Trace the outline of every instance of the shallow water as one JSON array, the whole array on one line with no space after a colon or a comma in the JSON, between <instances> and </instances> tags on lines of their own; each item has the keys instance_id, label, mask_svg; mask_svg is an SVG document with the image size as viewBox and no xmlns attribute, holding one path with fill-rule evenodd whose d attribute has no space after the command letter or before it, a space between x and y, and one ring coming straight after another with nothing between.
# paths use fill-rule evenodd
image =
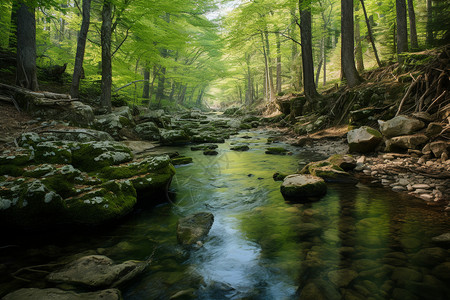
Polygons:
<instances>
[{"instance_id":1,"label":"shallow water","mask_svg":"<svg viewBox=\"0 0 450 300\"><path fill-rule=\"evenodd\" d=\"M450 259L447 249L432 244L431 237L450 231L448 217L433 207L427 207L422 201L400 195L384 188L359 183L355 186L329 184L327 195L318 202L303 204L285 202L279 190L280 184L271 178L276 171L294 172L309 161L323 159L320 154L278 143L273 145L287 147L293 154L284 156L264 154L268 134L261 131L252 131L237 135L218 147L218 156L204 156L201 151L191 151L189 147L169 148L194 159L194 163L178 167L171 189L172 204L164 204L149 210L138 211L117 227L84 235L70 236L60 240L38 238L20 242L13 248L0 249L0 256L9 270L29 265L51 262L79 252L104 254L118 261L133 259L145 259L153 255L153 262L148 272L123 290L124 299L168 299L174 295L190 299L318 299L364 299L446 299L450 297L448 286L450 279L442 270ZM202 247L188 251L176 245L176 223L178 218L200 211L213 212L215 220L210 232ZM230 144L249 143L250 152L229 151ZM4 288L23 285L17 281L2 280Z\"/></svg>"}]
</instances>

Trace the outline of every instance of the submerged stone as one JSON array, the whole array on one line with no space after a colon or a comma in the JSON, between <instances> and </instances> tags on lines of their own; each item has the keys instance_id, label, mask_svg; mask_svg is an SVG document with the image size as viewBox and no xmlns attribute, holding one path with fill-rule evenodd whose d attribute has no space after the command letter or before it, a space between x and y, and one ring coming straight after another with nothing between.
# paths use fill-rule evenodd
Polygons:
<instances>
[{"instance_id":1,"label":"submerged stone","mask_svg":"<svg viewBox=\"0 0 450 300\"><path fill-rule=\"evenodd\" d=\"M310 175L293 174L286 177L283 182L280 189L284 197L290 200L311 200L315 197L321 197L325 195L327 190L327 187L324 180L321 178L316 176Z\"/></svg>"},{"instance_id":2,"label":"submerged stone","mask_svg":"<svg viewBox=\"0 0 450 300\"><path fill-rule=\"evenodd\" d=\"M193 162L193 159L190 157L183 156L179 156L171 159L171 163L174 165L181 165L188 164Z\"/></svg>"},{"instance_id":3,"label":"submerged stone","mask_svg":"<svg viewBox=\"0 0 450 300\"><path fill-rule=\"evenodd\" d=\"M234 146L230 148L230 150L237 151L248 151L250 149L248 145L236 145L238 146Z\"/></svg>"},{"instance_id":4,"label":"submerged stone","mask_svg":"<svg viewBox=\"0 0 450 300\"><path fill-rule=\"evenodd\" d=\"M55 288L40 289L36 288L23 288L6 295L3 299L6 300L33 300L44 299L77 300L118 300L122 299L121 292L117 289L108 289L94 292L76 293L72 291L66 291Z\"/></svg>"},{"instance_id":5,"label":"submerged stone","mask_svg":"<svg viewBox=\"0 0 450 300\"><path fill-rule=\"evenodd\" d=\"M110 258L100 255L89 255L81 258L69 264L62 269L61 270L50 273L46 280L55 283L61 283L90 288L96 288L115 287L123 283L132 279L144 271L148 264L147 262L129 261L119 264L115 264Z\"/></svg>"},{"instance_id":6,"label":"submerged stone","mask_svg":"<svg viewBox=\"0 0 450 300\"><path fill-rule=\"evenodd\" d=\"M268 154L285 155L289 151L284 148L280 147L270 147L266 149L265 153Z\"/></svg>"},{"instance_id":7,"label":"submerged stone","mask_svg":"<svg viewBox=\"0 0 450 300\"><path fill-rule=\"evenodd\" d=\"M213 214L205 212L201 212L179 219L177 226L177 239L180 244L186 246L195 244L196 242L204 240L211 228L214 221L214 217Z\"/></svg>"}]
</instances>

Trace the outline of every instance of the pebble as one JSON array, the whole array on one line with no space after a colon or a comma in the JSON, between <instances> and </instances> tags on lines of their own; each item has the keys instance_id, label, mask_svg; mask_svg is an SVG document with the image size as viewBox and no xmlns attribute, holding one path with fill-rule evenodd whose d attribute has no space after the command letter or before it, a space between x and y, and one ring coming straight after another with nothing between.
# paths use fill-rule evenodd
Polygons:
<instances>
[{"instance_id":1,"label":"pebble","mask_svg":"<svg viewBox=\"0 0 450 300\"><path fill-rule=\"evenodd\" d=\"M421 189L416 189L414 192L414 193L421 194L429 193L430 191L429 190Z\"/></svg>"},{"instance_id":2,"label":"pebble","mask_svg":"<svg viewBox=\"0 0 450 300\"><path fill-rule=\"evenodd\" d=\"M396 186L393 186L392 190L397 191L404 191L407 189L403 186L399 185L394 185Z\"/></svg>"},{"instance_id":3,"label":"pebble","mask_svg":"<svg viewBox=\"0 0 450 300\"><path fill-rule=\"evenodd\" d=\"M370 175L371 173L371 171L369 170L363 170L363 173L367 175Z\"/></svg>"},{"instance_id":4,"label":"pebble","mask_svg":"<svg viewBox=\"0 0 450 300\"><path fill-rule=\"evenodd\" d=\"M422 194L421 193L420 198L426 200L424 201L429 201L433 200L434 197L432 195L428 194Z\"/></svg>"},{"instance_id":5,"label":"pebble","mask_svg":"<svg viewBox=\"0 0 450 300\"><path fill-rule=\"evenodd\" d=\"M426 184L415 184L411 186L413 187L411 188L416 189L430 189L430 185Z\"/></svg>"},{"instance_id":6,"label":"pebble","mask_svg":"<svg viewBox=\"0 0 450 300\"><path fill-rule=\"evenodd\" d=\"M359 163L364 164L366 160L366 157L364 156L360 156L356 161L357 165Z\"/></svg>"}]
</instances>

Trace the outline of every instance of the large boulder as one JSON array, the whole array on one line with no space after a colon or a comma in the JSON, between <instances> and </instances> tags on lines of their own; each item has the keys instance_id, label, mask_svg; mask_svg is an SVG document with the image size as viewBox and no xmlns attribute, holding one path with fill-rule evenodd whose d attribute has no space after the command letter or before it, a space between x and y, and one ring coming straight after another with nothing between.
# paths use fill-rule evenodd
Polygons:
<instances>
[{"instance_id":1,"label":"large boulder","mask_svg":"<svg viewBox=\"0 0 450 300\"><path fill-rule=\"evenodd\" d=\"M186 246L192 245L200 241L204 240L211 228L214 221L214 217L213 214L205 212L201 212L179 219L177 226L177 239L180 244Z\"/></svg>"},{"instance_id":2,"label":"large boulder","mask_svg":"<svg viewBox=\"0 0 450 300\"><path fill-rule=\"evenodd\" d=\"M324 196L327 191L327 187L324 180L322 178L308 174L304 175L300 174L293 174L286 177L283 182L280 189L282 194L286 199L293 200L309 200L318 197Z\"/></svg>"},{"instance_id":3,"label":"large boulder","mask_svg":"<svg viewBox=\"0 0 450 300\"><path fill-rule=\"evenodd\" d=\"M412 134L425 127L425 123L417 119L402 115L399 115L390 120L386 121L379 120L378 122L379 124L381 133L385 136L389 138L404 135L408 135Z\"/></svg>"},{"instance_id":4,"label":"large boulder","mask_svg":"<svg viewBox=\"0 0 450 300\"><path fill-rule=\"evenodd\" d=\"M347 139L349 147L349 152L354 152L363 153L374 152L380 144L382 140L382 136L380 132L372 128L367 126L362 127L349 131L347 135Z\"/></svg>"},{"instance_id":5,"label":"large boulder","mask_svg":"<svg viewBox=\"0 0 450 300\"><path fill-rule=\"evenodd\" d=\"M118 219L130 213L137 202L154 205L167 197L162 196L167 190L175 171L168 156L150 156L134 160L129 148L121 143L108 141L100 142L41 141L39 136L33 134L23 135L19 142L25 147L7 150L0 154L0 175L9 175L0 181L0 225L20 229L36 229L62 224L100 225Z\"/></svg>"},{"instance_id":6,"label":"large boulder","mask_svg":"<svg viewBox=\"0 0 450 300\"><path fill-rule=\"evenodd\" d=\"M99 288L116 287L123 283L132 279L136 276L143 272L148 265L148 262L131 261L127 261L120 264L116 264L108 257L100 255L89 255L81 258L67 265L61 270L53 272L48 275L47 280L54 283L61 283L88 288Z\"/></svg>"},{"instance_id":7,"label":"large boulder","mask_svg":"<svg viewBox=\"0 0 450 300\"><path fill-rule=\"evenodd\" d=\"M51 300L120 300L122 299L120 291L117 289L108 289L94 292L76 293L72 291L66 291L54 288L41 289L35 288L23 288L6 295L6 296L1 299L6 300L38 300L42 299Z\"/></svg>"},{"instance_id":8,"label":"large boulder","mask_svg":"<svg viewBox=\"0 0 450 300\"><path fill-rule=\"evenodd\" d=\"M156 141L160 139L160 136L159 129L154 122L146 122L145 123L141 123L136 126L135 129L136 132L139 137L144 140Z\"/></svg>"},{"instance_id":9,"label":"large boulder","mask_svg":"<svg viewBox=\"0 0 450 300\"><path fill-rule=\"evenodd\" d=\"M179 145L186 144L190 142L190 137L188 136L184 130L171 130L161 129L160 132L160 140L161 144L166 145Z\"/></svg>"},{"instance_id":10,"label":"large boulder","mask_svg":"<svg viewBox=\"0 0 450 300\"><path fill-rule=\"evenodd\" d=\"M403 151L407 149L419 149L419 146L423 146L428 140L428 137L424 134L415 134L413 135L407 135L394 137L390 139L386 140L386 151L389 152Z\"/></svg>"}]
</instances>

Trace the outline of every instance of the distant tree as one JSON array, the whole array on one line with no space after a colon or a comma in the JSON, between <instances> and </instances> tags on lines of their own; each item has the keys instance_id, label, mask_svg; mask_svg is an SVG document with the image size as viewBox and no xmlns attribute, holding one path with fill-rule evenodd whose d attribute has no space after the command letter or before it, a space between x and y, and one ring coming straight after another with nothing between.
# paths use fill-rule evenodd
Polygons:
<instances>
[{"instance_id":1,"label":"distant tree","mask_svg":"<svg viewBox=\"0 0 450 300\"><path fill-rule=\"evenodd\" d=\"M35 8L26 4L24 0L20 0L18 5L19 5L17 12L17 56L16 79L16 84L34 91L38 89L38 85L36 69L36 31Z\"/></svg>"},{"instance_id":2,"label":"distant tree","mask_svg":"<svg viewBox=\"0 0 450 300\"><path fill-rule=\"evenodd\" d=\"M83 10L82 13L83 14L81 28L78 36L77 49L75 60L73 76L70 93L73 98L79 98L79 86L83 71L83 63L85 51L87 36L89 28L90 20L90 12L91 0L83 0L82 7Z\"/></svg>"},{"instance_id":3,"label":"distant tree","mask_svg":"<svg viewBox=\"0 0 450 300\"><path fill-rule=\"evenodd\" d=\"M433 25L432 26L433 20L433 9L432 0L427 0L427 11L426 30L426 42L427 46L431 46L434 45Z\"/></svg>"},{"instance_id":4,"label":"distant tree","mask_svg":"<svg viewBox=\"0 0 450 300\"><path fill-rule=\"evenodd\" d=\"M397 54L399 55L404 52L408 52L408 44L407 29L406 6L406 1L404 0L396 0L396 9L397 31ZM397 59L402 63L402 59L400 55Z\"/></svg>"},{"instance_id":5,"label":"distant tree","mask_svg":"<svg viewBox=\"0 0 450 300\"><path fill-rule=\"evenodd\" d=\"M304 91L305 95L309 100L318 96L314 80L314 70L312 48L312 28L310 0L299 0L300 16L301 43L302 55L303 75Z\"/></svg>"},{"instance_id":6,"label":"distant tree","mask_svg":"<svg viewBox=\"0 0 450 300\"><path fill-rule=\"evenodd\" d=\"M349 87L353 87L359 84L362 80L355 66L354 49L354 33L353 4L353 0L341 0L341 63L342 75L346 80Z\"/></svg>"},{"instance_id":7,"label":"distant tree","mask_svg":"<svg viewBox=\"0 0 450 300\"><path fill-rule=\"evenodd\" d=\"M102 55L102 69L101 92L101 103L102 107L106 108L111 113L111 99L112 77L112 65L111 46L112 24L112 11L113 5L110 0L104 0L103 4L102 13L101 39Z\"/></svg>"},{"instance_id":8,"label":"distant tree","mask_svg":"<svg viewBox=\"0 0 450 300\"><path fill-rule=\"evenodd\" d=\"M418 41L416 25L416 21L414 5L413 0L408 0L408 12L410 31L411 49L418 49Z\"/></svg>"}]
</instances>

